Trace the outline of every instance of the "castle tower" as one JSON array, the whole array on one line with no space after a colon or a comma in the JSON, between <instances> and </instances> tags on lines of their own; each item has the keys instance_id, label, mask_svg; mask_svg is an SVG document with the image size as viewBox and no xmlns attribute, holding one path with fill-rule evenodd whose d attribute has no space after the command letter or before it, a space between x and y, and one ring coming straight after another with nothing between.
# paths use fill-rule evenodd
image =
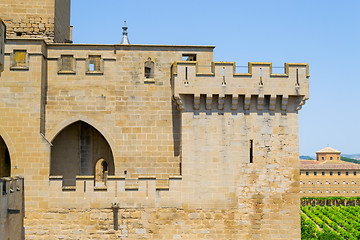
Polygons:
<instances>
[{"instance_id":1,"label":"castle tower","mask_svg":"<svg viewBox=\"0 0 360 240\"><path fill-rule=\"evenodd\" d=\"M6 25L6 38L41 38L48 42L64 43L70 41L70 0L2 0L0 3L0 18L2 18Z\"/></svg>"}]
</instances>

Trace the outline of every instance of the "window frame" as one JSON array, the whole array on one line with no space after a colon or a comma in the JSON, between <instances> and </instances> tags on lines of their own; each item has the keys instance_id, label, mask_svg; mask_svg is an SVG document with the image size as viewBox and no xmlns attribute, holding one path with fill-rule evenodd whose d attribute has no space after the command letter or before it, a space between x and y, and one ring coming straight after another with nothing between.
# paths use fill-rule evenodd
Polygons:
<instances>
[{"instance_id":1,"label":"window frame","mask_svg":"<svg viewBox=\"0 0 360 240\"><path fill-rule=\"evenodd\" d=\"M28 49L13 49L12 53L11 54L11 59L10 70L29 70L29 54L27 50ZM25 62L23 66L19 65L17 65L17 63L15 59L16 55L16 52L25 52Z\"/></svg>"},{"instance_id":2,"label":"window frame","mask_svg":"<svg viewBox=\"0 0 360 240\"><path fill-rule=\"evenodd\" d=\"M86 74L89 75L103 75L104 73L104 60L100 54L91 54L90 56L89 54L86 60ZM95 70L95 69L92 71L90 70L91 58L94 58L97 57L99 58L99 70Z\"/></svg>"},{"instance_id":3,"label":"window frame","mask_svg":"<svg viewBox=\"0 0 360 240\"><path fill-rule=\"evenodd\" d=\"M76 70L75 72L76 66L76 61L74 55L70 54L62 54L58 60L58 74L76 74ZM72 69L70 70L61 68L63 67L63 57L72 57L71 62L72 60Z\"/></svg>"}]
</instances>

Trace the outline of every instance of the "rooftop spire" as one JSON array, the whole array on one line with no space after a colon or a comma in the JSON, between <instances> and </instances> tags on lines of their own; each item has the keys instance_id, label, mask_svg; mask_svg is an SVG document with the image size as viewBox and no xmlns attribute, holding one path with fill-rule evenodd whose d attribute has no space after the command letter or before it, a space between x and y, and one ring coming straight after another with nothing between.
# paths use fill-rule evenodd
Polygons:
<instances>
[{"instance_id":1,"label":"rooftop spire","mask_svg":"<svg viewBox=\"0 0 360 240\"><path fill-rule=\"evenodd\" d=\"M122 39L120 44L130 44L127 34L127 31L128 27L126 25L126 21L124 21L124 27L122 27L123 31L123 34Z\"/></svg>"}]
</instances>

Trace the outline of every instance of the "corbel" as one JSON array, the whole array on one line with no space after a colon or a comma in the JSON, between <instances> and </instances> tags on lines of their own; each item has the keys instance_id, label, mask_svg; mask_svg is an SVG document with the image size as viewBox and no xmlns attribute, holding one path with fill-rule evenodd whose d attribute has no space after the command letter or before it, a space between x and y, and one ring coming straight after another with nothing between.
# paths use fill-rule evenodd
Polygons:
<instances>
[{"instance_id":1,"label":"corbel","mask_svg":"<svg viewBox=\"0 0 360 240\"><path fill-rule=\"evenodd\" d=\"M251 99L251 95L245 95L244 102L244 110L249 110L250 108Z\"/></svg>"},{"instance_id":2,"label":"corbel","mask_svg":"<svg viewBox=\"0 0 360 240\"><path fill-rule=\"evenodd\" d=\"M288 102L288 95L283 95L282 97L281 110L286 111Z\"/></svg>"},{"instance_id":3,"label":"corbel","mask_svg":"<svg viewBox=\"0 0 360 240\"><path fill-rule=\"evenodd\" d=\"M206 110L211 110L212 102L212 95L206 95Z\"/></svg>"},{"instance_id":4,"label":"corbel","mask_svg":"<svg viewBox=\"0 0 360 240\"><path fill-rule=\"evenodd\" d=\"M224 105L225 97L223 96L219 96L218 101L218 110L223 110L224 109Z\"/></svg>"},{"instance_id":5,"label":"corbel","mask_svg":"<svg viewBox=\"0 0 360 240\"><path fill-rule=\"evenodd\" d=\"M305 103L307 99L308 100L308 98L307 98L304 96L303 95L302 99L299 104L297 108L296 107L297 112L299 109L300 111L302 107Z\"/></svg>"},{"instance_id":6,"label":"corbel","mask_svg":"<svg viewBox=\"0 0 360 240\"><path fill-rule=\"evenodd\" d=\"M179 96L174 96L174 99L177 105L178 110L184 110L184 106L182 100Z\"/></svg>"},{"instance_id":7,"label":"corbel","mask_svg":"<svg viewBox=\"0 0 360 240\"><path fill-rule=\"evenodd\" d=\"M231 108L232 110L236 110L238 106L238 95L232 95L232 101Z\"/></svg>"},{"instance_id":8,"label":"corbel","mask_svg":"<svg viewBox=\"0 0 360 240\"><path fill-rule=\"evenodd\" d=\"M275 111L276 103L276 95L271 95L270 97L269 110L271 111Z\"/></svg>"},{"instance_id":9,"label":"corbel","mask_svg":"<svg viewBox=\"0 0 360 240\"><path fill-rule=\"evenodd\" d=\"M194 110L199 110L200 106L200 95L194 95Z\"/></svg>"},{"instance_id":10,"label":"corbel","mask_svg":"<svg viewBox=\"0 0 360 240\"><path fill-rule=\"evenodd\" d=\"M264 102L264 95L260 94L262 95L258 95L257 104L257 110L263 110Z\"/></svg>"}]
</instances>

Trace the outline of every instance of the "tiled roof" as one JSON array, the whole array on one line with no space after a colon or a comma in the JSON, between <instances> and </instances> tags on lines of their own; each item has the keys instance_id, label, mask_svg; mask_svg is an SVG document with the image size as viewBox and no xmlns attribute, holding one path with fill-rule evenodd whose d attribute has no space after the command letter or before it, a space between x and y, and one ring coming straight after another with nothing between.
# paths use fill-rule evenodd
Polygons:
<instances>
[{"instance_id":1,"label":"tiled roof","mask_svg":"<svg viewBox=\"0 0 360 240\"><path fill-rule=\"evenodd\" d=\"M319 163L318 161L314 160L301 160L300 163L300 169L303 170L353 170L360 169L360 164L344 163L339 162L337 163L331 163L327 162Z\"/></svg>"},{"instance_id":2,"label":"tiled roof","mask_svg":"<svg viewBox=\"0 0 360 240\"><path fill-rule=\"evenodd\" d=\"M315 153L341 153L341 152L330 147L325 147L325 148L318 151Z\"/></svg>"}]
</instances>

